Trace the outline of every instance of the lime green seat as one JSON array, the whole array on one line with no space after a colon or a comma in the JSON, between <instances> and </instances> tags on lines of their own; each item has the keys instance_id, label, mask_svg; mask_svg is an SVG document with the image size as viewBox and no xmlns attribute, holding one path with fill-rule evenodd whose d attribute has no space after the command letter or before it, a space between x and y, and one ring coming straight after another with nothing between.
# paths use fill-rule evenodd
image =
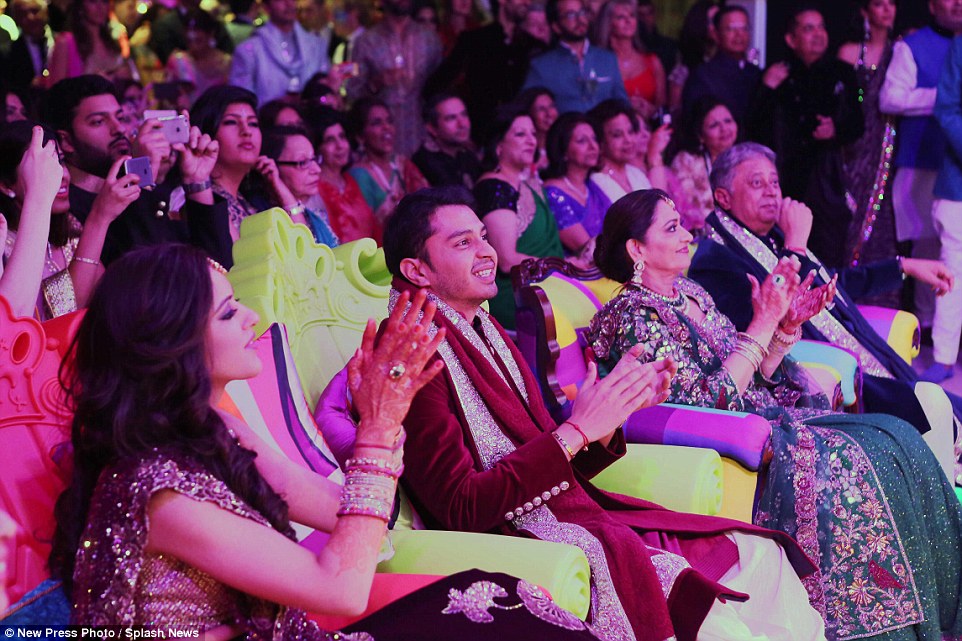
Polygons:
<instances>
[{"instance_id":1,"label":"lime green seat","mask_svg":"<svg viewBox=\"0 0 962 641\"><path fill-rule=\"evenodd\" d=\"M240 237L233 247L234 265L228 276L239 300L259 314L260 321L256 329L259 333L275 322L286 325L291 349L309 406L313 410L321 393L336 373L342 369L359 345L368 318L380 320L386 316L390 279L381 250L372 239L362 239L334 248L316 244L306 226L293 224L285 211L276 208L243 219Z\"/></svg>"}]
</instances>

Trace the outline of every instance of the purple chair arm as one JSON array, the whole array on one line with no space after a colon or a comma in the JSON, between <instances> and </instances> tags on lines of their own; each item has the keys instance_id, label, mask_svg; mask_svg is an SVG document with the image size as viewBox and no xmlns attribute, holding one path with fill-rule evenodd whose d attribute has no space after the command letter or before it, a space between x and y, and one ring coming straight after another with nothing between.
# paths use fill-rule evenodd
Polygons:
<instances>
[{"instance_id":1,"label":"purple chair arm","mask_svg":"<svg viewBox=\"0 0 962 641\"><path fill-rule=\"evenodd\" d=\"M723 457L733 459L749 470L757 471L761 464L763 453L771 433L771 427L767 420L755 414L728 411L663 403L657 406L641 410L631 415L623 427L627 443L676 445L707 448L715 450Z\"/></svg>"}]
</instances>

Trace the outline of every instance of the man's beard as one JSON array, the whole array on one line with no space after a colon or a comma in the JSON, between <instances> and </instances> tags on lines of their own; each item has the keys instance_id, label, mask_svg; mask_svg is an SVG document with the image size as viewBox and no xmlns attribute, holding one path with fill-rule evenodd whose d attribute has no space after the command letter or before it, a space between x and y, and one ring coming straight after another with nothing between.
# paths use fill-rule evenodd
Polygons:
<instances>
[{"instance_id":1,"label":"man's beard","mask_svg":"<svg viewBox=\"0 0 962 641\"><path fill-rule=\"evenodd\" d=\"M559 39L564 42L569 43L577 43L582 41L586 39L587 34L576 34L566 29L560 29L561 33L558 34Z\"/></svg>"},{"instance_id":2,"label":"man's beard","mask_svg":"<svg viewBox=\"0 0 962 641\"><path fill-rule=\"evenodd\" d=\"M88 173L105 179L113 163L120 156L130 153L129 143L126 151L113 153L109 147L106 152L96 147L80 141L74 140L74 151L68 160L71 164ZM120 139L115 139L112 143Z\"/></svg>"}]
</instances>

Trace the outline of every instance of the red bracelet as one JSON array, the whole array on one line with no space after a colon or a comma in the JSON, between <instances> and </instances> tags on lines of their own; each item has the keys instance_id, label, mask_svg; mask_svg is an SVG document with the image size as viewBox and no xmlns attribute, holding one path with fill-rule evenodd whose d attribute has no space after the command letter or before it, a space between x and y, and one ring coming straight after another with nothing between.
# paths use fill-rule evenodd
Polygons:
<instances>
[{"instance_id":1,"label":"red bracelet","mask_svg":"<svg viewBox=\"0 0 962 641\"><path fill-rule=\"evenodd\" d=\"M564 422L572 426L579 434L583 440L583 445L582 450L587 451L590 442L585 433L580 426L572 421L569 420Z\"/></svg>"}]
</instances>

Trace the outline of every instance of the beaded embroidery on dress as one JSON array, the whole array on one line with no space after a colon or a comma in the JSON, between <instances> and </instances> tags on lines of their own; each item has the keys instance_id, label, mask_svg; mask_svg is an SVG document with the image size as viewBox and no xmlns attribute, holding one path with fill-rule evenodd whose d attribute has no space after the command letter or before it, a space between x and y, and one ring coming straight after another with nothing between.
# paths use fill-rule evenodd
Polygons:
<instances>
[{"instance_id":1,"label":"beaded embroidery on dress","mask_svg":"<svg viewBox=\"0 0 962 641\"><path fill-rule=\"evenodd\" d=\"M768 382L758 374L741 394L723 364L736 344L736 331L730 320L718 311L708 293L694 282L680 277L674 285L699 306L706 318L697 324L660 296L630 284L592 320L587 336L602 369L609 368L637 342L645 346L641 359L647 361L670 357L678 364L678 373L672 382L669 402L760 414L772 423L773 462L759 475L767 477L754 521L758 525L787 532L819 566L822 574L803 578L812 605L827 618L827 631L831 639L852 639L912 625L924 620L921 599L902 537L875 466L858 441L831 423L843 421L828 411L824 396L806 394L806 385L795 381L801 370L787 358ZM844 420L861 420L856 414Z\"/></svg>"}]
</instances>

